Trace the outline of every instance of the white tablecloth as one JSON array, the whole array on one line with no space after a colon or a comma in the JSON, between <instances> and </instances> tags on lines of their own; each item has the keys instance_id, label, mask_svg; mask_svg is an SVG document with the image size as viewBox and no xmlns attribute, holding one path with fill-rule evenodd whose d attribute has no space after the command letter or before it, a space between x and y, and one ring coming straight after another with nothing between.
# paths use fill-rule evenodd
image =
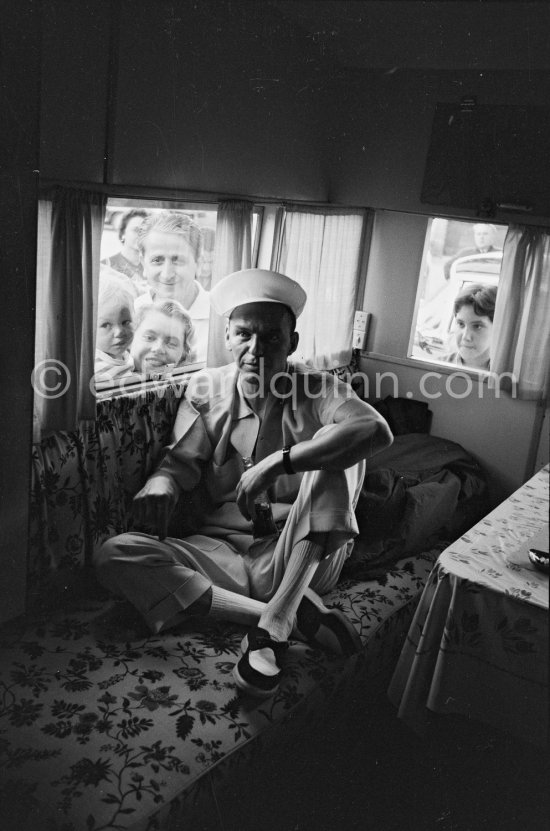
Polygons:
<instances>
[{"instance_id":1,"label":"white tablecloth","mask_svg":"<svg viewBox=\"0 0 550 831\"><path fill-rule=\"evenodd\" d=\"M429 712L463 714L512 733L528 741L546 746L548 730L548 575L536 570L527 557L528 547L548 548L548 465L439 556L423 593L389 688L389 698L399 709L399 716L419 733L424 732L429 723Z\"/></svg>"}]
</instances>

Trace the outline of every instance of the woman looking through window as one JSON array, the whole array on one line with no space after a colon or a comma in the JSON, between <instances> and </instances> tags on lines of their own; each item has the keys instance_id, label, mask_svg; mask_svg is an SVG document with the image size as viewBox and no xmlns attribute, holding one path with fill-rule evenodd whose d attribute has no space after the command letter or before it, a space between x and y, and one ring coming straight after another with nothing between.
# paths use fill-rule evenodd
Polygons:
<instances>
[{"instance_id":1,"label":"woman looking through window","mask_svg":"<svg viewBox=\"0 0 550 831\"><path fill-rule=\"evenodd\" d=\"M168 370L193 360L194 329L190 316L176 300L157 300L149 306L143 307L137 312L134 337L131 348L131 354L136 372L149 376L162 374Z\"/></svg>"},{"instance_id":2,"label":"woman looking through window","mask_svg":"<svg viewBox=\"0 0 550 831\"><path fill-rule=\"evenodd\" d=\"M441 359L449 362L486 370L490 369L490 349L497 290L496 286L471 285L460 292L455 299L454 306L453 332L456 342L457 350Z\"/></svg>"},{"instance_id":3,"label":"woman looking through window","mask_svg":"<svg viewBox=\"0 0 550 831\"><path fill-rule=\"evenodd\" d=\"M102 264L106 265L130 278L138 294L144 293L147 289L147 282L144 277L142 264L138 246L139 234L142 223L148 216L148 212L143 209L133 209L126 212L122 217L118 230L118 236L122 247L119 252L102 260Z\"/></svg>"}]
</instances>

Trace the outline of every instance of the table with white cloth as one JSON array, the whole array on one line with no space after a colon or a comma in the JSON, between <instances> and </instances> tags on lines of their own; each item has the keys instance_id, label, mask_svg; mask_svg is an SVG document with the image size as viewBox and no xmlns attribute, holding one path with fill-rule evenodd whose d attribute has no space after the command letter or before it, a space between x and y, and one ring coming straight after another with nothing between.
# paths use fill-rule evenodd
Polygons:
<instances>
[{"instance_id":1,"label":"table with white cloth","mask_svg":"<svg viewBox=\"0 0 550 831\"><path fill-rule=\"evenodd\" d=\"M398 716L419 734L424 735L433 718L430 714L459 714L507 732L526 741L548 746L548 632L549 578L529 561L528 552L531 547L548 551L548 511L549 469L547 465L506 500L442 553L435 564L422 595L388 691L389 698L398 709Z\"/></svg>"}]
</instances>

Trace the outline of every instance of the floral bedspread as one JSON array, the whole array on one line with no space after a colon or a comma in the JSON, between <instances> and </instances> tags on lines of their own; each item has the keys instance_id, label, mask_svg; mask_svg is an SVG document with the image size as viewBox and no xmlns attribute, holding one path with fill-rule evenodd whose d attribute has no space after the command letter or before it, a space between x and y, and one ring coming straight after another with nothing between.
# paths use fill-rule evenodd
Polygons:
<instances>
[{"instance_id":1,"label":"floral bedspread","mask_svg":"<svg viewBox=\"0 0 550 831\"><path fill-rule=\"evenodd\" d=\"M107 599L94 582L90 567L95 549L108 536L128 529L132 498L148 476L168 438L183 387L176 385L156 394L142 393L98 403L96 421L82 424L76 432L51 434L34 448L29 563L29 607L34 611L28 621L0 630L0 826L3 831L140 831L220 828L219 816L208 819L225 796L239 794L239 782L272 753L287 761L298 731L329 717L332 701L339 710L345 709L345 695L360 683L373 694L384 694L421 592L441 547L409 557L379 571L345 568L338 586L325 600L340 607L357 626L365 650L346 663L296 641L288 651L284 682L274 697L262 703L238 697L231 674L244 630L234 625L185 626L161 637L147 634L122 603ZM177 536L193 531L201 494L190 496L180 512L184 525L171 531Z\"/></svg>"},{"instance_id":2,"label":"floral bedspread","mask_svg":"<svg viewBox=\"0 0 550 831\"><path fill-rule=\"evenodd\" d=\"M229 774L243 776L266 745L273 747L294 734L298 724L309 719L326 717L328 704L338 688L339 706L345 706L341 690L358 671L373 689L383 692L402 645L417 600L439 550L404 560L380 579L361 582L343 580L326 601L345 610L362 636L364 651L346 663L295 640L289 649L283 685L271 700L259 702L238 697L231 673L243 632L239 626L218 625L184 627L158 637L146 634L132 617L124 619L127 607L119 601L94 600L6 628L0 635L1 674L0 743L0 827L5 831L102 831L118 829L145 831L193 828L192 815L199 805L202 827L207 827L206 813L212 809L212 794ZM121 611L118 621L113 623L113 609Z\"/></svg>"}]
</instances>

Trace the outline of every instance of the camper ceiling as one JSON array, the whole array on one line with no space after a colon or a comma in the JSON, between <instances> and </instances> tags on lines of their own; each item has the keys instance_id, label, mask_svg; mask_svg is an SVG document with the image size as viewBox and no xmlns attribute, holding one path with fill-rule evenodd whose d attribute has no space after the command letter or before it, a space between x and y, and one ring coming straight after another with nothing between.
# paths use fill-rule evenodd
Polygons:
<instances>
[{"instance_id":1,"label":"camper ceiling","mask_svg":"<svg viewBox=\"0 0 550 831\"><path fill-rule=\"evenodd\" d=\"M550 69L550 2L510 2L498 0L388 0L271 0L271 5L306 32L325 54L330 54L342 66L351 69L382 69L389 72L401 69L474 70L524 70L530 72Z\"/></svg>"}]
</instances>

